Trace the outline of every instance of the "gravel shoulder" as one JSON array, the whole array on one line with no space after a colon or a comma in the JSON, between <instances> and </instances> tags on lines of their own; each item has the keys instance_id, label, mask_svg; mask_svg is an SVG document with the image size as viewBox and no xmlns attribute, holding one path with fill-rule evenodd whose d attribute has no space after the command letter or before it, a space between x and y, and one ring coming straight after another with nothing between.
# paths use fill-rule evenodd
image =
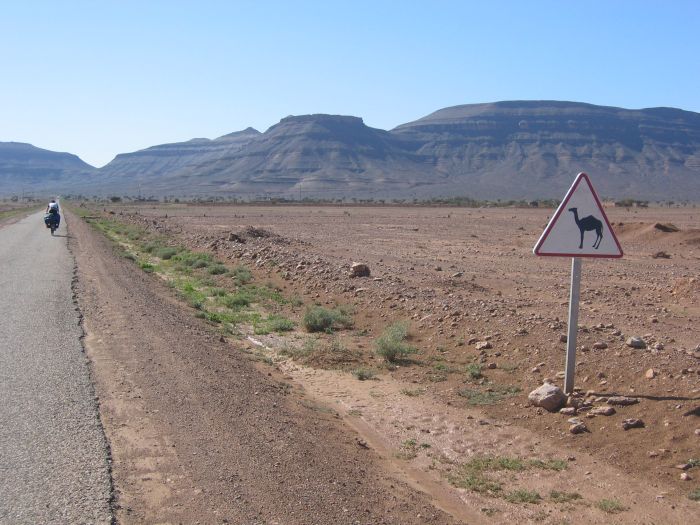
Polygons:
<instances>
[{"instance_id":1,"label":"gravel shoulder","mask_svg":"<svg viewBox=\"0 0 700 525\"><path fill-rule=\"evenodd\" d=\"M453 519L434 507L424 494L389 476L380 466L379 455L358 444L357 434L343 425L334 413L306 398L303 391L272 371L259 369L242 348L221 340L176 302L170 290L156 278L138 270L130 261L117 257L108 242L76 218L71 247L78 263L78 301L85 315L86 347L92 363L103 423L112 449L117 520L124 523L163 522L318 524L367 524L456 523Z\"/></svg>"}]
</instances>

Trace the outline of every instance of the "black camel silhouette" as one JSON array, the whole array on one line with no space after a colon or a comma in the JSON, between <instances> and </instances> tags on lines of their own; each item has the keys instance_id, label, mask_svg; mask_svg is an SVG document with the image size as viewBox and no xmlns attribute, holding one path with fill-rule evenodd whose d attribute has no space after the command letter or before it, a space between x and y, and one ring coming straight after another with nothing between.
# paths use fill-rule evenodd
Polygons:
<instances>
[{"instance_id":1,"label":"black camel silhouette","mask_svg":"<svg viewBox=\"0 0 700 525\"><path fill-rule=\"evenodd\" d=\"M584 232L587 231L591 231L595 230L596 234L596 239L592 245L594 249L598 249L603 236L602 233L602 222L598 219L591 215L590 215L579 220L578 213L576 206L568 209L568 211L573 212L575 221L580 231L580 242L579 249L581 249L583 244Z\"/></svg>"}]
</instances>

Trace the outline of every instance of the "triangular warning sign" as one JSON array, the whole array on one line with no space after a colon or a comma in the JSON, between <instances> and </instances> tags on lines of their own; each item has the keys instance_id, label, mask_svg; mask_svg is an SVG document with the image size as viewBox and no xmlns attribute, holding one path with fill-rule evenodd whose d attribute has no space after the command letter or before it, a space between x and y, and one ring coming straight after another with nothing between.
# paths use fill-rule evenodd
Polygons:
<instances>
[{"instance_id":1,"label":"triangular warning sign","mask_svg":"<svg viewBox=\"0 0 700 525\"><path fill-rule=\"evenodd\" d=\"M622 249L609 222L597 195L585 173L580 173L577 177L539 239L533 250L536 255L545 256L620 258L623 254Z\"/></svg>"}]
</instances>

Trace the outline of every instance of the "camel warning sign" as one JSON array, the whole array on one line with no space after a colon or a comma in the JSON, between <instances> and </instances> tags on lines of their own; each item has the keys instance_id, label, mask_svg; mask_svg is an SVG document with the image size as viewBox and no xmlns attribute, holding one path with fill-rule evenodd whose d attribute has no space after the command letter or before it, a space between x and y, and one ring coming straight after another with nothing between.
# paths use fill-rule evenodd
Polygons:
<instances>
[{"instance_id":1,"label":"camel warning sign","mask_svg":"<svg viewBox=\"0 0 700 525\"><path fill-rule=\"evenodd\" d=\"M586 173L580 173L577 177L560 205L552 217L533 250L536 255L549 256L615 258L622 257L623 251L606 216L599 199Z\"/></svg>"}]
</instances>

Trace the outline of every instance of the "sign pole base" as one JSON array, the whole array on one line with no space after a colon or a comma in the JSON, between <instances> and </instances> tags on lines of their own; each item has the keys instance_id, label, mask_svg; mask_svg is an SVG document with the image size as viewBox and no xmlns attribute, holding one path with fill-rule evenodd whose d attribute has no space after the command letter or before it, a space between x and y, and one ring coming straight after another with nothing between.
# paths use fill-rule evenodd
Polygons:
<instances>
[{"instance_id":1,"label":"sign pole base","mask_svg":"<svg viewBox=\"0 0 700 525\"><path fill-rule=\"evenodd\" d=\"M578 322L579 305L580 295L580 286L582 259L575 256L572 261L571 286L569 308L567 344L564 391L567 394L572 394L574 390L574 384Z\"/></svg>"}]
</instances>

